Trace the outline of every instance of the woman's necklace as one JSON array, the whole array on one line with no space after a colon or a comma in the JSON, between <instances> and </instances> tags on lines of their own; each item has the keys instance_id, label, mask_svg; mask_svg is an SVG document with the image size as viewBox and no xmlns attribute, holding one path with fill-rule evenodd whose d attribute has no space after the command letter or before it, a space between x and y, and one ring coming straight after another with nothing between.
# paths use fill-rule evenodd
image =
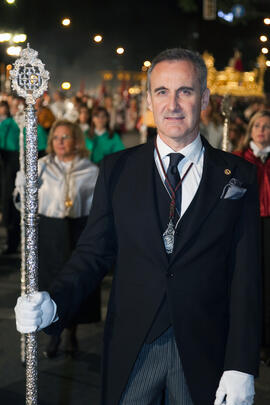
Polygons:
<instances>
[{"instance_id":1,"label":"woman's necklace","mask_svg":"<svg viewBox=\"0 0 270 405\"><path fill-rule=\"evenodd\" d=\"M64 169L64 173L65 191L65 198L64 202L65 206L65 211L66 215L68 214L70 210L73 205L73 201L70 194L71 190L71 176L74 166L74 158L71 163L69 169L66 164L63 164Z\"/></svg>"}]
</instances>

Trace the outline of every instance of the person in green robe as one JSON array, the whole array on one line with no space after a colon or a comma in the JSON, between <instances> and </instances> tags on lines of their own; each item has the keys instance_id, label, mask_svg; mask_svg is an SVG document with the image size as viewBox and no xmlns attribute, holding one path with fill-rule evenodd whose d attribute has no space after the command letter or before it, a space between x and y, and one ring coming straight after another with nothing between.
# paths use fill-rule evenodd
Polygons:
<instances>
[{"instance_id":1,"label":"person in green robe","mask_svg":"<svg viewBox=\"0 0 270 405\"><path fill-rule=\"evenodd\" d=\"M109 124L110 119L108 111L104 107L98 106L93 110L92 115L92 119L90 131L90 138L92 141L92 148L90 158L94 163L99 164L105 156L110 154L124 149L125 148L120 137L117 133L110 129Z\"/></svg>"},{"instance_id":2,"label":"person in green robe","mask_svg":"<svg viewBox=\"0 0 270 405\"><path fill-rule=\"evenodd\" d=\"M8 103L5 101L0 101L0 146L1 168L1 201L2 221L7 233L6 245L5 249L0 254L12 254L16 252L20 242L20 216L13 203L13 191L15 184L16 173L19 169L19 141L20 131L18 126L14 119L11 117Z\"/></svg>"}]
</instances>

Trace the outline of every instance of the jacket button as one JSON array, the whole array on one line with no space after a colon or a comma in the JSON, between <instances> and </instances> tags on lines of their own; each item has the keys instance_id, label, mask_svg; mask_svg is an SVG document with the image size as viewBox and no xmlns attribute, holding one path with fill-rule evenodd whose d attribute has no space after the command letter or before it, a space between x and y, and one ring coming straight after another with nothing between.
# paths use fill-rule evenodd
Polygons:
<instances>
[{"instance_id":1,"label":"jacket button","mask_svg":"<svg viewBox=\"0 0 270 405\"><path fill-rule=\"evenodd\" d=\"M169 278L173 278L174 277L174 273L167 273L167 277Z\"/></svg>"}]
</instances>

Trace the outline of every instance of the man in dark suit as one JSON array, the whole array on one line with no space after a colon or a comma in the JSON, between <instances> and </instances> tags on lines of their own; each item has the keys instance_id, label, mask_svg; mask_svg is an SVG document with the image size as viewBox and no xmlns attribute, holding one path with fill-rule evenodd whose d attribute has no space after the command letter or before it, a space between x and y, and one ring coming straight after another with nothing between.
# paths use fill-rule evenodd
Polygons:
<instances>
[{"instance_id":1,"label":"man in dark suit","mask_svg":"<svg viewBox=\"0 0 270 405\"><path fill-rule=\"evenodd\" d=\"M46 333L57 333L71 321L82 302L96 287L114 263L115 271L104 334L102 405L159 405L164 394L166 403L170 405L240 405L253 404L254 378L258 373L260 316L260 286L258 228L258 200L255 168L240 158L211 147L199 133L200 112L208 105L209 91L206 86L207 68L200 56L188 50L173 49L162 52L154 59L148 75L148 102L157 126L157 139L153 142L111 155L104 160L100 170L89 220L71 259L50 291L52 299L46 292L38 293L29 299L20 296L16 305L17 329L24 333L47 327Z\"/></svg>"}]
</instances>

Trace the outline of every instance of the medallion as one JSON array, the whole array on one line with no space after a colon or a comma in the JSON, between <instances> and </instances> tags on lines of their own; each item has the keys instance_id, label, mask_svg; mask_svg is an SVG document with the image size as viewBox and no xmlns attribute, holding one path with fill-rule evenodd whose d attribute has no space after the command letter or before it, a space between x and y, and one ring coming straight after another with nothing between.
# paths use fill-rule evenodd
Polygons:
<instances>
[{"instance_id":1,"label":"medallion","mask_svg":"<svg viewBox=\"0 0 270 405\"><path fill-rule=\"evenodd\" d=\"M167 254L172 254L174 246L174 239L175 231L172 219L170 219L169 223L167 228L163 234L163 238L164 244Z\"/></svg>"},{"instance_id":2,"label":"medallion","mask_svg":"<svg viewBox=\"0 0 270 405\"><path fill-rule=\"evenodd\" d=\"M65 207L67 208L71 208L73 206L73 202L68 196L65 201Z\"/></svg>"}]
</instances>

